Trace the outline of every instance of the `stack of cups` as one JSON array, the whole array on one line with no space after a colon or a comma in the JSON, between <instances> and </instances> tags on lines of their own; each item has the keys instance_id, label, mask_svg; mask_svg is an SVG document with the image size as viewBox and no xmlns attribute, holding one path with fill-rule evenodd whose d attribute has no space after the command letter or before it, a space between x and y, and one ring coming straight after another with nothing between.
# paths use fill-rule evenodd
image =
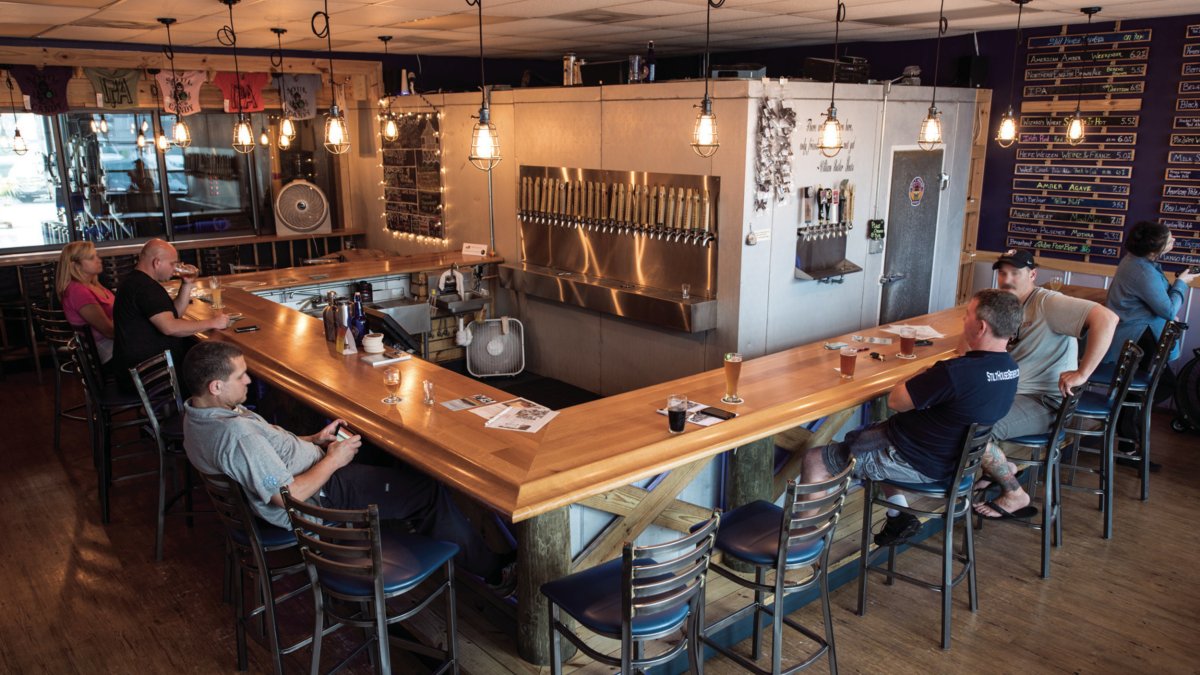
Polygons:
<instances>
[{"instance_id":1,"label":"stack of cups","mask_svg":"<svg viewBox=\"0 0 1200 675\"><path fill-rule=\"evenodd\" d=\"M383 334L379 333L369 333L363 336L362 343L364 352L370 354L378 354L384 352L383 338Z\"/></svg>"}]
</instances>

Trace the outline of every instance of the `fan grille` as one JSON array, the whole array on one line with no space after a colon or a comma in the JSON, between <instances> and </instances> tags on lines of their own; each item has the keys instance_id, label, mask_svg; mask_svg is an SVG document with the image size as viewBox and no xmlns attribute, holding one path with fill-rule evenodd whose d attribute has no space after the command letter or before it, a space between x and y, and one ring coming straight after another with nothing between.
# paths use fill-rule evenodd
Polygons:
<instances>
[{"instance_id":1,"label":"fan grille","mask_svg":"<svg viewBox=\"0 0 1200 675\"><path fill-rule=\"evenodd\" d=\"M324 194L316 186L306 183L292 183L282 189L278 200L277 209L279 217L289 229L301 232L306 232L318 229L326 218L328 206Z\"/></svg>"},{"instance_id":2,"label":"fan grille","mask_svg":"<svg viewBox=\"0 0 1200 675\"><path fill-rule=\"evenodd\" d=\"M492 319L481 323L475 322L471 324L473 340L466 350L468 372L475 377L488 376L513 375L518 374L524 370L523 324L515 319L508 319L509 329L507 335L503 333L501 325L503 319Z\"/></svg>"}]
</instances>

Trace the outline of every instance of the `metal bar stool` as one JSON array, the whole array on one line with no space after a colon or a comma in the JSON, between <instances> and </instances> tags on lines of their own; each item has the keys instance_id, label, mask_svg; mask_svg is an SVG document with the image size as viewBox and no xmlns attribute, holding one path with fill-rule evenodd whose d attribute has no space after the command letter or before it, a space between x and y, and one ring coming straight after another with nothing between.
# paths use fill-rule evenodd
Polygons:
<instances>
[{"instance_id":1,"label":"metal bar stool","mask_svg":"<svg viewBox=\"0 0 1200 675\"><path fill-rule=\"evenodd\" d=\"M85 409L87 403L81 402L65 409L62 402L63 394L63 375L78 376L71 353L74 348L75 328L68 323L62 311L33 306L32 311L43 338L49 346L54 372L54 448L57 453L61 445L61 422L63 418L87 423L88 418L79 412Z\"/></svg>"},{"instance_id":2,"label":"metal bar stool","mask_svg":"<svg viewBox=\"0 0 1200 675\"><path fill-rule=\"evenodd\" d=\"M1114 455L1117 438L1117 421L1143 352L1132 340L1128 340L1123 347L1108 390L1103 393L1088 391L1082 393L1075 414L1075 420L1092 420L1100 429L1085 429L1074 423L1068 431L1075 436L1071 461L1063 461L1063 468L1070 470L1070 480L1063 486L1097 494L1103 515L1103 539L1112 538L1115 488ZM1100 484L1095 488L1074 485L1074 478L1077 471L1097 474ZM1079 465L1079 458L1082 453L1099 454L1099 466L1095 468ZM1079 440L1083 437L1101 438L1099 449L1081 446Z\"/></svg>"},{"instance_id":3,"label":"metal bar stool","mask_svg":"<svg viewBox=\"0 0 1200 675\"><path fill-rule=\"evenodd\" d=\"M747 579L722 564L712 564L713 571L754 593L754 601L720 620L704 628L702 638L704 642L751 672L777 675L803 670L823 656L828 655L830 674L837 675L837 666L827 582L829 551L848 487L853 466L853 461L843 472L820 483L804 484L789 481L783 508L762 500L739 507L723 515L714 547L727 559L754 566L754 579ZM787 596L815 588L820 592L825 632L820 635L786 617L784 605ZM753 625L752 661L716 642L709 636L751 614ZM784 669L782 665L783 629L785 625L818 644L818 649L801 662ZM772 629L771 666L769 670L754 665L760 656L761 614L770 615ZM812 573L803 581L787 581L787 571L807 569ZM766 582L767 571L775 571L774 582ZM764 601L769 593L773 598L773 607ZM700 623L704 623L702 605Z\"/></svg>"},{"instance_id":4,"label":"metal bar stool","mask_svg":"<svg viewBox=\"0 0 1200 675\"><path fill-rule=\"evenodd\" d=\"M282 646L276 614L280 605L310 589L312 584L304 584L279 596L275 595L274 583L285 577L305 570L305 565L300 556L294 532L268 524L254 515L240 486L227 476L200 473L205 488L225 529L230 559L234 569L233 585L238 671L247 670L246 636L248 624L256 617L260 619L258 631L250 631L250 635L270 650L274 675L284 675L282 657L308 646L313 637L307 636L290 645ZM245 605L244 580L246 574L250 576L261 604L248 610Z\"/></svg>"},{"instance_id":5,"label":"metal bar stool","mask_svg":"<svg viewBox=\"0 0 1200 675\"><path fill-rule=\"evenodd\" d=\"M990 440L990 426L972 424L965 435L962 454L951 480L933 483L906 483L895 481L881 481L888 485L919 496L936 500L936 506L928 509L897 505L876 494L877 481L864 479L864 513L860 556L858 614L865 615L867 603L867 571L884 574L889 585L897 579L942 593L942 649L950 649L951 640L952 590L965 578L968 584L970 611L975 612L978 606L975 567L974 543L970 519L972 489L981 471L981 460ZM873 507L878 504L919 517L923 516L939 520L943 534L943 542L940 548L917 542L910 542L909 546L942 555L942 573L939 582L932 583L896 571L896 545L887 546L887 566L872 564L872 559L883 547L870 552ZM953 549L954 524L963 521L965 533L962 552L956 554ZM957 576L952 573L955 560L963 565Z\"/></svg>"},{"instance_id":6,"label":"metal bar stool","mask_svg":"<svg viewBox=\"0 0 1200 675\"><path fill-rule=\"evenodd\" d=\"M37 328L32 309L35 305L49 309L56 309L58 304L55 289L55 277L58 263L52 262L17 266L18 297L13 298L0 302L0 335L3 339L3 347L9 350L6 322L10 320L21 320L28 343L28 347L39 384L41 383L41 365L37 333Z\"/></svg>"},{"instance_id":7,"label":"metal bar stool","mask_svg":"<svg viewBox=\"0 0 1200 675\"><path fill-rule=\"evenodd\" d=\"M630 675L656 665L668 663L686 650L692 671L699 672L702 658L700 638L705 579L720 518L715 514L684 537L658 545L638 546L628 542L623 547L622 557L544 584L540 590L548 601L552 675L560 675L562 668L560 636L564 636L581 651L600 663L619 668L622 675ZM563 611L591 632L621 642L620 658L601 653L572 631L560 617ZM681 631L685 638L663 652L644 657L644 643Z\"/></svg>"},{"instance_id":8,"label":"metal bar stool","mask_svg":"<svg viewBox=\"0 0 1200 675\"><path fill-rule=\"evenodd\" d=\"M1050 578L1050 554L1052 534L1054 547L1062 547L1061 510L1061 455L1063 446L1069 443L1067 430L1075 413L1082 391L1077 389L1071 396L1063 400L1053 423L1047 433L1030 435L1006 439L1004 445L1014 445L1030 449L1031 457L1017 460L1032 467L1030 486L1037 486L1039 474L1043 476L1042 507L1040 524L1030 520L1020 519L996 519L1000 523L1019 525L1041 531L1041 578ZM976 525L981 527L985 519L976 515Z\"/></svg>"},{"instance_id":9,"label":"metal bar stool","mask_svg":"<svg viewBox=\"0 0 1200 675\"><path fill-rule=\"evenodd\" d=\"M1137 459L1140 463L1139 471L1141 480L1141 501L1147 501L1149 496L1150 464L1150 427L1153 404L1157 387L1168 365L1170 355L1187 326L1177 321L1166 321L1147 368L1138 370L1133 374L1123 406L1136 412L1138 421L1138 439L1117 438L1120 440L1133 440L1141 453L1132 455L1114 450L1114 457L1129 457ZM1116 364L1110 363L1099 366L1089 380L1089 385L1109 386L1113 378Z\"/></svg>"},{"instance_id":10,"label":"metal bar stool","mask_svg":"<svg viewBox=\"0 0 1200 675\"><path fill-rule=\"evenodd\" d=\"M382 534L377 505L371 505L365 510L340 510L324 508L294 499L285 486L281 491L312 584L316 613L312 654L312 674L320 672L322 637L338 627L348 625L366 629L370 637L331 671L337 671L364 649L374 644L372 662L378 672L391 673L390 641L394 641L410 652L438 658L441 662L433 673L458 672L457 633L453 559L460 549L456 544L413 534ZM446 650L436 650L420 643L389 636L388 626L412 618L440 596L446 600ZM409 593L439 570L444 570L444 579L406 610L392 614L386 601ZM325 617L331 618L335 624L326 627Z\"/></svg>"}]
</instances>

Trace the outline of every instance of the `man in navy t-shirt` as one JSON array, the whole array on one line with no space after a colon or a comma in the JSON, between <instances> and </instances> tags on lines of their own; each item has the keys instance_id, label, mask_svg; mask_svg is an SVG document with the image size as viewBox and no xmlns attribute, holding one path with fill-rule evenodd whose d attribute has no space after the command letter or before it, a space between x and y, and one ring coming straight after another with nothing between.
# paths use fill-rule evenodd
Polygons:
<instances>
[{"instance_id":1,"label":"man in navy t-shirt","mask_svg":"<svg viewBox=\"0 0 1200 675\"><path fill-rule=\"evenodd\" d=\"M991 425L1007 414L1016 394L1019 368L1006 349L1009 338L1016 334L1022 318L1021 305L1011 293L988 288L977 293L968 304L963 321L964 339L970 351L960 357L939 362L896 386L890 391L888 406L899 413L884 421L848 433L843 441L812 450L806 455L801 478L806 483L820 482L845 469L852 457L856 460L854 476L914 483L940 482L952 478L961 454L965 434L972 423ZM915 534L921 525L915 516L889 508L886 526L874 539L877 546L899 544ZM908 506L904 494L883 485L889 501L901 506Z\"/></svg>"}]
</instances>

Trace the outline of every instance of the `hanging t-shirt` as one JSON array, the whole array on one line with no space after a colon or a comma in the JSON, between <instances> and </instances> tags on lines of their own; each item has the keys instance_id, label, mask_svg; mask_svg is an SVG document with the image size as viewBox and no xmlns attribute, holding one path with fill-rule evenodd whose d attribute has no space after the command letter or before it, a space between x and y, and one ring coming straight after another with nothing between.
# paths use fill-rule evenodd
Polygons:
<instances>
[{"instance_id":1,"label":"hanging t-shirt","mask_svg":"<svg viewBox=\"0 0 1200 675\"><path fill-rule=\"evenodd\" d=\"M23 95L29 97L31 111L38 114L50 115L68 112L67 95L67 86L73 74L73 67L65 66L48 66L42 69L28 65L13 65L11 69L11 75L17 82Z\"/></svg>"},{"instance_id":2,"label":"hanging t-shirt","mask_svg":"<svg viewBox=\"0 0 1200 675\"><path fill-rule=\"evenodd\" d=\"M161 71L155 76L162 99L162 108L169 114L176 114L180 116L187 116L200 112L200 89L203 83L207 81L206 71L198 70L193 71L177 71L173 74L169 71Z\"/></svg>"},{"instance_id":3,"label":"hanging t-shirt","mask_svg":"<svg viewBox=\"0 0 1200 675\"><path fill-rule=\"evenodd\" d=\"M134 69L114 69L85 67L83 71L97 93L97 105L107 109L123 109L134 108L138 107L137 92L137 86L142 74L140 70Z\"/></svg>"},{"instance_id":4,"label":"hanging t-shirt","mask_svg":"<svg viewBox=\"0 0 1200 675\"><path fill-rule=\"evenodd\" d=\"M283 74L282 79L282 108L285 115L289 115L295 120L310 119L316 117L316 97L322 83L322 76L318 74L307 74L295 75Z\"/></svg>"},{"instance_id":5,"label":"hanging t-shirt","mask_svg":"<svg viewBox=\"0 0 1200 675\"><path fill-rule=\"evenodd\" d=\"M236 73L226 72L219 72L214 77L211 82L222 90L224 101L224 111L228 113L235 113L242 112L246 113L263 111L264 107L261 91L269 79L269 73L242 73L239 86ZM240 107L238 101L239 95L241 100Z\"/></svg>"}]
</instances>

